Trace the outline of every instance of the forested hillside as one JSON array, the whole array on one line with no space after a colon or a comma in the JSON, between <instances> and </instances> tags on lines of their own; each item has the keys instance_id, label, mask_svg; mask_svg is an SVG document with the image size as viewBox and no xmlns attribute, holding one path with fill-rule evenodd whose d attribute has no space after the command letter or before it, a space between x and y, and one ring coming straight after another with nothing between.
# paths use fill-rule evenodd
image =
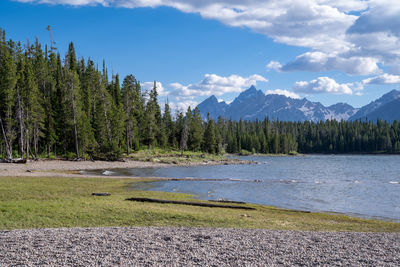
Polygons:
<instances>
[{"instance_id":1,"label":"forested hillside","mask_svg":"<svg viewBox=\"0 0 400 267\"><path fill-rule=\"evenodd\" d=\"M116 159L138 150L157 147L171 149L202 151L212 153L251 151L263 153L287 153L292 150L304 153L400 152L400 127L397 121L391 124L380 121L376 124L361 121L347 122L328 121L319 123L305 122L279 122L266 120L253 122L225 120L221 118L216 121L202 118L198 109L172 114L167 102L162 113L157 98L156 82L150 91L142 90L140 83L132 74L123 78L121 86L119 74L109 77L104 61L100 71L96 62L89 59L77 58L73 43L69 45L68 52L62 57L55 49L42 46L37 39L33 44L23 44L6 39L5 31L0 30L0 153L4 159L20 158L59 157L82 159Z\"/></svg>"}]
</instances>

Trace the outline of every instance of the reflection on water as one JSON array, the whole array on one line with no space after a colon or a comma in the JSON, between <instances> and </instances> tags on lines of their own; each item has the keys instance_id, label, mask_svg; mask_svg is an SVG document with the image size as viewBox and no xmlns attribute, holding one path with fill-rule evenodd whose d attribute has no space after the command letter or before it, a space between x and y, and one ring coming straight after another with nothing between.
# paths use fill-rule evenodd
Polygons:
<instances>
[{"instance_id":1,"label":"reflection on water","mask_svg":"<svg viewBox=\"0 0 400 267\"><path fill-rule=\"evenodd\" d=\"M126 175L146 177L204 178L221 179L216 181L166 181L146 183L147 190L191 193L202 199L225 199L270 205L287 208L317 211L325 211L338 212L357 215L365 217L374 217L392 219L400 221L400 156L346 155L310 155L297 157L246 157L246 159L255 161L259 164L247 165L238 165L175 167L135 169L120 169L109 172L104 175ZM102 169L101 173L107 171Z\"/></svg>"}]
</instances>

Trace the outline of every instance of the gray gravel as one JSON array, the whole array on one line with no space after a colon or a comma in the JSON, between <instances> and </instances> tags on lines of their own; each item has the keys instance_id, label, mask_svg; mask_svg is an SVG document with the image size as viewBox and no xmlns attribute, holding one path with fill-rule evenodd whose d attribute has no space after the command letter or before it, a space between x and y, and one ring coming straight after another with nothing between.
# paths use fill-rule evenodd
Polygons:
<instances>
[{"instance_id":1,"label":"gray gravel","mask_svg":"<svg viewBox=\"0 0 400 267\"><path fill-rule=\"evenodd\" d=\"M119 265L128 266L264 266L287 265L366 266L400 266L400 233L344 233L260 230L226 229L168 228L141 227L137 228L115 228L97 228L43 229L4 231L0 231L0 266L44 266L48 265L83 266L114 266Z\"/></svg>"}]
</instances>

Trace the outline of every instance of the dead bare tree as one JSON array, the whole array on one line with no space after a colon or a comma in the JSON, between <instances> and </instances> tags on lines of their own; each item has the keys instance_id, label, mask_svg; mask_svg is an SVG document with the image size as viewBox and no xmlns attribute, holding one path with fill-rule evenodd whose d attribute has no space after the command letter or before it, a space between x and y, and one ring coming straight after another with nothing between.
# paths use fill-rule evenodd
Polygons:
<instances>
[{"instance_id":1,"label":"dead bare tree","mask_svg":"<svg viewBox=\"0 0 400 267\"><path fill-rule=\"evenodd\" d=\"M1 115L0 116L0 125L2 132L4 140L6 153L7 157L7 161L12 161L12 152L10 147L9 144L4 128L3 121Z\"/></svg>"},{"instance_id":2,"label":"dead bare tree","mask_svg":"<svg viewBox=\"0 0 400 267\"><path fill-rule=\"evenodd\" d=\"M185 119L184 126L182 130L180 143L181 155L182 157L184 152L184 151L187 147L188 137L188 123L187 119Z\"/></svg>"}]
</instances>

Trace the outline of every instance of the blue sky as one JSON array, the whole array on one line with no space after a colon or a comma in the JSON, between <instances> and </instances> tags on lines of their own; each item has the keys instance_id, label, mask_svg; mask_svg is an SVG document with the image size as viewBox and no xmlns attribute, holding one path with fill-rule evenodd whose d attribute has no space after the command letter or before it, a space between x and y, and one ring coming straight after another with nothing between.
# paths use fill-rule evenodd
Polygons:
<instances>
[{"instance_id":1,"label":"blue sky","mask_svg":"<svg viewBox=\"0 0 400 267\"><path fill-rule=\"evenodd\" d=\"M303 97L329 105L339 102L346 102L356 107L364 105L393 89L398 89L400 81L400 37L399 26L400 4L387 0L284 0L280 1L228 0L203 1L181 0L4 0L0 2L0 27L6 30L7 37L17 41L34 40L37 36L40 42L49 44L49 35L45 28L51 24L59 52L64 55L69 42L73 41L79 56L92 59L100 64L104 58L110 72L119 73L121 77L132 73L146 87L151 86L153 79L158 81L161 103L167 98L174 107L184 109L189 105L193 106L213 94L220 100L231 101L242 91L254 84L265 93L277 93L295 97Z\"/></svg>"}]
</instances>

